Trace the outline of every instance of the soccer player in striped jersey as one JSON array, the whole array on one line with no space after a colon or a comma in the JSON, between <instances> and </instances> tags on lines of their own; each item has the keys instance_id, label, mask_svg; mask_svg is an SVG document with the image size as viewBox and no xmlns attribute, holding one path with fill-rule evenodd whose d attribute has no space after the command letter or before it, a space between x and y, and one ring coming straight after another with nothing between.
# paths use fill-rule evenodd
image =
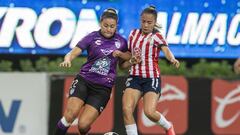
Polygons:
<instances>
[{"instance_id":1,"label":"soccer player in striped jersey","mask_svg":"<svg viewBox=\"0 0 240 135\"><path fill-rule=\"evenodd\" d=\"M152 121L159 125L165 129L167 135L175 135L175 132L171 123L160 113L156 109L159 98L160 97L161 89L160 69L158 65L159 52L162 50L168 60L177 68L181 65L178 60L176 60L174 56L168 47L168 44L161 34L156 28L157 12L154 6L149 6L142 11L141 16L141 29L132 30L129 36L128 43L128 48L134 57L141 57L141 63L132 65L130 69L130 74L126 82L126 88L124 91L123 97L122 99L124 124L126 129L127 135L138 135L137 128L133 115L136 106L140 98L143 97L144 111L145 115ZM130 63L132 63L131 58L130 61L125 62L123 65L127 66Z\"/></svg>"}]
</instances>

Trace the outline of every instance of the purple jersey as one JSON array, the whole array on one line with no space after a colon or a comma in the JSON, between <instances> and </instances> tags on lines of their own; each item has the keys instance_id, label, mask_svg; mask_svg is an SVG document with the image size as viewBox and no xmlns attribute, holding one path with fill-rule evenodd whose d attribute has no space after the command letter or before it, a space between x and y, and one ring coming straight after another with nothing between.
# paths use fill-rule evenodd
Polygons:
<instances>
[{"instance_id":1,"label":"purple jersey","mask_svg":"<svg viewBox=\"0 0 240 135\"><path fill-rule=\"evenodd\" d=\"M88 56L87 61L81 68L79 73L84 79L93 83L112 88L116 77L116 69L118 61L118 58L113 57L112 54L113 51L118 50L125 52L127 51L127 42L123 37L118 34L116 34L110 39L104 38L100 33L100 31L94 31L86 36L80 41L78 42L77 47L81 48L83 50L87 50Z\"/></svg>"}]
</instances>

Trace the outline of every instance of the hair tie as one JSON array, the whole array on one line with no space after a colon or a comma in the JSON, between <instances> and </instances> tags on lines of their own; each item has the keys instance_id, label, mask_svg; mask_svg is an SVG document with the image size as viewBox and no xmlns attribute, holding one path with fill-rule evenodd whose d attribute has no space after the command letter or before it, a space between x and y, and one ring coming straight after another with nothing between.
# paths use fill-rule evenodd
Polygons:
<instances>
[{"instance_id":1,"label":"hair tie","mask_svg":"<svg viewBox=\"0 0 240 135\"><path fill-rule=\"evenodd\" d=\"M150 8L148 9L155 10L156 8L156 7L152 5L148 7Z\"/></svg>"},{"instance_id":2,"label":"hair tie","mask_svg":"<svg viewBox=\"0 0 240 135\"><path fill-rule=\"evenodd\" d=\"M104 11L105 12L112 13L117 15L117 13L116 9L112 8L109 8Z\"/></svg>"}]
</instances>

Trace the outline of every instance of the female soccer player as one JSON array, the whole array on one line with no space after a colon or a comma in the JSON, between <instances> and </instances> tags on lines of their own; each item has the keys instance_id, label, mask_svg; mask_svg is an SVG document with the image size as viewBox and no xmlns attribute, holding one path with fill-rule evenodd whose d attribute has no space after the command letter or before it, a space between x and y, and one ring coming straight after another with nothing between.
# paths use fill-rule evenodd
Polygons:
<instances>
[{"instance_id":1,"label":"female soccer player","mask_svg":"<svg viewBox=\"0 0 240 135\"><path fill-rule=\"evenodd\" d=\"M158 61L160 49L164 52L166 58L177 68L180 66L179 62L174 56L168 47L167 43L159 31L155 28L156 24L157 16L157 12L154 6L149 7L144 9L141 14L141 29L132 30L129 36L128 49L135 55L141 57L141 63L137 64L131 66L130 71L130 75L127 80L122 100L123 110L123 116L127 135L137 135L137 127L133 115L134 110L137 105L140 98L143 97L144 112L147 117L158 125L162 126L166 131L167 135L175 135L174 129L172 124L161 114L156 110L156 108L159 98L161 91L161 87L160 70L158 66Z\"/></svg>"},{"instance_id":2,"label":"female soccer player","mask_svg":"<svg viewBox=\"0 0 240 135\"><path fill-rule=\"evenodd\" d=\"M90 129L91 125L98 117L105 107L109 100L112 88L115 80L116 74L116 68L118 60L117 56L123 58L121 59L128 60L131 56L131 54L126 52L127 50L127 41L123 37L116 33L118 18L116 10L110 8L105 10L101 16L100 25L100 30L92 32L85 37L64 57L64 61L59 65L62 67L71 67L71 61L75 58L82 53L83 50L87 50L88 54L87 62L82 66L79 72L76 77L73 81L71 87L69 91L69 97L67 102L67 106L63 116L57 124L55 135L65 135L72 122L78 117L78 128L81 135L85 135ZM82 108L81 114L79 113Z\"/></svg>"}]
</instances>

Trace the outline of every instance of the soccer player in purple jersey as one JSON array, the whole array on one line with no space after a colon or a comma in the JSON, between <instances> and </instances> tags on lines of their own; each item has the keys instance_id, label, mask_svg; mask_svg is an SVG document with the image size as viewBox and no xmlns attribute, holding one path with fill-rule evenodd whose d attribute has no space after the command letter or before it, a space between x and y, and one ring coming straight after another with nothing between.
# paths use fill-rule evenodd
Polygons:
<instances>
[{"instance_id":1,"label":"soccer player in purple jersey","mask_svg":"<svg viewBox=\"0 0 240 135\"><path fill-rule=\"evenodd\" d=\"M92 32L86 36L64 57L64 61L59 65L62 67L71 67L71 61L75 58L82 53L83 50L87 50L88 54L87 61L81 68L75 79L73 81L71 87L69 91L69 97L67 102L67 106L63 116L59 121L56 128L55 135L65 135L72 122L78 117L78 128L81 135L85 135L90 129L92 123L96 120L103 110L108 102L110 98L111 92L116 76L116 67L119 59L117 58L119 57L124 60L129 60L131 57L131 53L127 52L127 41L123 37L116 33L117 24L118 20L118 16L115 9L110 8L105 10L101 16L100 25L100 30ZM83 110L79 115L79 113L82 108ZM134 61L134 57L131 61Z\"/></svg>"}]
</instances>

